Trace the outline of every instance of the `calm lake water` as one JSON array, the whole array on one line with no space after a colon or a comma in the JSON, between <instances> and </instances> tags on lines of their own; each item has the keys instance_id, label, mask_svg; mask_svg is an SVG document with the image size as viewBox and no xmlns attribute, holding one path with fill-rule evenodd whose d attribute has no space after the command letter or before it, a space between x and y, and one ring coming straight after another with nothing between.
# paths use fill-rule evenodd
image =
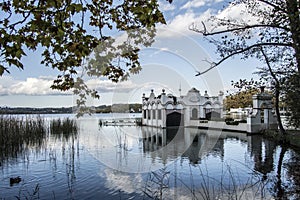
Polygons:
<instances>
[{"instance_id":1,"label":"calm lake water","mask_svg":"<svg viewBox=\"0 0 300 200\"><path fill-rule=\"evenodd\" d=\"M149 127L127 126L99 126L99 121L128 118L133 122L135 117L140 117L140 114L99 114L78 119L79 135L55 136L50 134L41 141L32 141L24 150L13 155L8 155L0 161L0 199L141 199L274 199L273 197L292 199L300 199L300 158L299 151L287 147L283 147L259 136L248 136L244 133L228 132L223 132L215 130L203 130L188 128L159 129ZM53 118L74 117L71 115L43 115L47 122ZM10 184L10 178L20 176L21 183Z\"/></svg>"}]
</instances>

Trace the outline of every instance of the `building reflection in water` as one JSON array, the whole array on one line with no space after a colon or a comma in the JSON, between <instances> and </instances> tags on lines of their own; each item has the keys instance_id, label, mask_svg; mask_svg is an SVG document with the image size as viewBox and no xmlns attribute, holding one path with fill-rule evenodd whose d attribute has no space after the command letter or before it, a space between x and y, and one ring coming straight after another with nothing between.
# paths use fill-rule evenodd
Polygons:
<instances>
[{"instance_id":1,"label":"building reflection in water","mask_svg":"<svg viewBox=\"0 0 300 200\"><path fill-rule=\"evenodd\" d=\"M164 129L155 128L151 127L142 127L143 147L144 153L150 153L153 158L157 157L161 158L162 162L167 165L168 159L171 160L181 156L189 159L190 163L196 164L200 162L202 157L209 153L222 158L224 155L224 139L220 138L220 131L214 130L209 130L209 134L207 134L207 130L203 130L188 128L176 127Z\"/></svg>"},{"instance_id":2,"label":"building reflection in water","mask_svg":"<svg viewBox=\"0 0 300 200\"><path fill-rule=\"evenodd\" d=\"M250 153L251 157L253 157L254 163L254 170L261 173L262 174L264 179L266 179L267 174L273 171L274 169L274 154L277 145L272 141L268 140L264 140L261 135L254 135L250 137L249 136L248 145L248 150Z\"/></svg>"},{"instance_id":3,"label":"building reflection in water","mask_svg":"<svg viewBox=\"0 0 300 200\"><path fill-rule=\"evenodd\" d=\"M254 166L254 170L265 176L274 170L274 155L277 145L272 141L263 139L260 135L247 136L245 133L223 132L221 133L217 130L203 130L188 128L173 128L161 129L150 127L142 127L143 147L144 153L150 153L152 157L160 157L164 163L168 163L168 159L173 159L180 156L188 158L191 164L197 164L201 162L201 158L209 154L219 157L223 160L224 156L224 146L225 140L232 138L247 144L249 155L253 158Z\"/></svg>"},{"instance_id":4,"label":"building reflection in water","mask_svg":"<svg viewBox=\"0 0 300 200\"><path fill-rule=\"evenodd\" d=\"M220 166L236 156L238 162L242 163L248 169L240 171L248 173L238 174L235 180L241 180L240 174L247 179L252 171L258 172L259 178L265 183L269 184L267 189L271 188L274 197L299 199L300 189L300 157L298 152L265 139L258 135L248 136L244 133L230 132L223 132L215 130L204 130L189 128L176 128L164 129L149 127L104 127L99 131L96 123L93 127L90 123L86 123L80 134L61 134L41 135L35 138L30 135L24 140L15 140L16 147L10 147L8 141L1 139L0 166L4 177L15 176L9 171L17 171L22 178L28 174L34 178L27 184L30 189L35 186L37 180L39 184L49 186L50 190L42 188L41 193L42 198L54 192L57 199L66 197L70 198L95 198L99 195L109 196L107 189L114 194L118 194L139 195L143 194L143 189L145 185L151 186L147 175L166 175L170 184L167 193L171 197L178 197L186 193L187 199L191 197L190 190L179 190L185 180L187 186L201 191L202 178L199 169L207 164L209 173L204 177L219 179L218 171ZM17 189L17 185L13 187L9 186L2 181L2 188ZM93 191L82 196L79 191ZM25 166L26 170L21 175L21 169ZM101 176L97 176L96 170L101 171ZM238 152L235 148L239 148L242 152ZM19 161L25 161L23 166ZM156 184L153 188L148 188L154 191ZM246 159L251 160L248 164ZM218 186L219 182L214 182Z\"/></svg>"},{"instance_id":5,"label":"building reflection in water","mask_svg":"<svg viewBox=\"0 0 300 200\"><path fill-rule=\"evenodd\" d=\"M160 129L148 127L142 127L143 143L143 152L150 154L153 158L157 157L161 158L162 162L166 164L171 160L180 157L187 158L190 164L195 166L201 163L202 159L209 155L213 155L215 157L219 157L223 162L225 153L224 151L226 141L233 139L246 145L247 147L247 154L252 158L253 168L249 166L245 162L245 167L249 167L250 170L260 177L261 184L271 184L271 192L274 196L279 198L288 197L296 191L300 191L299 182L300 182L299 169L297 162L300 156L294 156L289 160L284 161L283 158L286 154L287 150L283 147L270 140L265 139L260 135L255 135L249 136L244 133L230 132L222 132L215 130L204 130L184 128L180 128ZM283 170L288 170L287 175L293 179L293 187L285 185L288 181L284 179L284 175ZM227 151L227 160L231 155ZM289 188L289 190L285 190L284 188Z\"/></svg>"}]
</instances>

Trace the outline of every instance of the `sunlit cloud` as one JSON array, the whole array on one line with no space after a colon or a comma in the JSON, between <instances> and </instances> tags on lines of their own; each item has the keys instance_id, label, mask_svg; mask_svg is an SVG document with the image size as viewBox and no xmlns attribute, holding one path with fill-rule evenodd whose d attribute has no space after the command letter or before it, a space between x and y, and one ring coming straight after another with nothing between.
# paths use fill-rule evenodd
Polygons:
<instances>
[{"instance_id":1,"label":"sunlit cloud","mask_svg":"<svg viewBox=\"0 0 300 200\"><path fill-rule=\"evenodd\" d=\"M216 16L217 18L222 19L235 20L239 22L247 23L248 24L252 24L256 23L261 20L259 18L252 15L251 13L247 12L247 5L243 3L239 3L241 4L231 4L225 9L219 12Z\"/></svg>"},{"instance_id":2,"label":"sunlit cloud","mask_svg":"<svg viewBox=\"0 0 300 200\"><path fill-rule=\"evenodd\" d=\"M183 9L196 8L201 7L205 5L207 1L205 0L191 0L193 1L189 1L180 8Z\"/></svg>"},{"instance_id":3,"label":"sunlit cloud","mask_svg":"<svg viewBox=\"0 0 300 200\"><path fill-rule=\"evenodd\" d=\"M7 95L35 95L39 96L54 95L73 95L72 91L64 91L54 90L50 88L53 83L53 77L40 77L36 78L30 77L25 80L15 80L11 77L7 76L0 79L0 95L4 96ZM86 85L91 89L95 89L100 93L128 93L136 91L136 90L151 91L151 89L155 89L156 91L160 91L164 88L167 88L167 86L159 86L154 83L149 82L141 85L138 85L130 80L117 83L115 83L109 80L94 79L90 79L85 81Z\"/></svg>"},{"instance_id":4,"label":"sunlit cloud","mask_svg":"<svg viewBox=\"0 0 300 200\"><path fill-rule=\"evenodd\" d=\"M174 38L183 36L182 35L182 34L187 36L196 34L196 33L188 28L194 23L201 23L201 21L205 21L210 18L212 14L212 10L208 9L207 11L198 15L193 11L189 11L184 13L185 14L178 15L173 19L168 22L167 25L163 25L158 28L158 31L157 36L160 37L170 37Z\"/></svg>"},{"instance_id":5,"label":"sunlit cloud","mask_svg":"<svg viewBox=\"0 0 300 200\"><path fill-rule=\"evenodd\" d=\"M229 4L225 9L221 10L208 9L205 11L200 13L195 10L187 8L195 8L209 4L216 3L220 2L220 0L194 0L186 3L181 9L188 9L182 14L178 14L172 19L167 22L167 25L163 25L159 28L157 33L158 37L169 37L176 38L182 34L190 36L192 35L196 35L197 33L189 29L192 25L198 27L196 28L202 29L202 22L204 22L207 30L219 30L227 28L223 26L216 26L216 20L209 20L213 16L218 19L229 20L233 20L242 24L253 24L257 23L260 19L247 11L247 5L243 3L237 4Z\"/></svg>"},{"instance_id":6,"label":"sunlit cloud","mask_svg":"<svg viewBox=\"0 0 300 200\"><path fill-rule=\"evenodd\" d=\"M50 88L53 83L54 78L52 77L48 77L42 76L37 78L31 77L29 77L25 80L16 80L11 77L1 77L0 84L0 94L3 95L68 95L72 93L70 92L63 92L58 90L54 90Z\"/></svg>"},{"instance_id":7,"label":"sunlit cloud","mask_svg":"<svg viewBox=\"0 0 300 200\"><path fill-rule=\"evenodd\" d=\"M73 95L72 91L63 91L55 90L51 89L51 86L55 77L48 77L42 76L37 78L31 77L26 78L26 80L16 80L9 76L5 76L0 78L0 95L58 95ZM90 89L94 89L101 93L118 92L122 92L126 93L131 91L138 87L137 85L130 80L117 83L111 81L106 79L90 79L85 81L85 83Z\"/></svg>"}]
</instances>

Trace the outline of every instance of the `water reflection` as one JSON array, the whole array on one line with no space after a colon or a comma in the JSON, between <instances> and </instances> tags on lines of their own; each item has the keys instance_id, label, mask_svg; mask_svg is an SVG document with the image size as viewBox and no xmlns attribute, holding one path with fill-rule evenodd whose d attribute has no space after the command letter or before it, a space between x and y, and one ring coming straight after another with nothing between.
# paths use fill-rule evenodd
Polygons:
<instances>
[{"instance_id":1,"label":"water reflection","mask_svg":"<svg viewBox=\"0 0 300 200\"><path fill-rule=\"evenodd\" d=\"M284 185L286 189L286 193L291 197L294 199L300 199L300 164L299 166L300 160L300 155L295 153L296 152L289 152L291 153L291 157L285 165L287 169L287 176L289 181Z\"/></svg>"},{"instance_id":2,"label":"water reflection","mask_svg":"<svg viewBox=\"0 0 300 200\"><path fill-rule=\"evenodd\" d=\"M299 153L289 148L265 139L260 136L248 136L244 133L222 132L215 130L203 130L188 128L159 129L150 127L98 127L98 120L81 118L79 132L66 134L58 131L35 140L26 141L18 145L27 147L31 145L28 151L21 150L17 156L21 158L27 157L30 161L25 165L13 163L9 166L2 166L0 188L0 198L8 199L17 195L19 191L25 193L34 189L37 183L40 187L40 199L101 199L155 198L172 199L217 199L246 199L271 199L271 195L279 199L289 198L298 199L300 191L300 158ZM9 187L9 180L10 175L20 175L25 181L20 184ZM35 149L39 149L39 153L35 153ZM7 161L13 157L6 157Z\"/></svg>"},{"instance_id":3,"label":"water reflection","mask_svg":"<svg viewBox=\"0 0 300 200\"><path fill-rule=\"evenodd\" d=\"M55 133L48 125L54 121L47 121L39 117L26 118L18 117L7 117L0 122L1 126L0 131L0 165L1 169L0 178L0 199L13 197L18 198L33 199L42 197L53 198L59 197L63 190L59 190L64 179L61 179L61 170L59 165L63 162L65 166L65 171L63 174L67 175L67 179L68 193L69 197L73 199L73 186L76 180L76 168L78 168L78 163L74 160L79 160L79 148L78 132L71 129L60 130L61 126L57 126ZM45 170L46 166L50 166L51 170ZM67 195L64 193L63 198Z\"/></svg>"},{"instance_id":4,"label":"water reflection","mask_svg":"<svg viewBox=\"0 0 300 200\"><path fill-rule=\"evenodd\" d=\"M222 158L224 155L224 138L220 137L220 132L216 130L209 130L209 134L207 134L207 130L203 130L188 128L184 128L180 127L174 128L161 129L146 127L142 127L143 145L143 149L145 153L150 153L152 157L160 157L164 164L166 164L169 158L172 159L179 157L184 157L189 159L191 163L196 164L200 163L202 157L206 156L208 154L216 156Z\"/></svg>"},{"instance_id":5,"label":"water reflection","mask_svg":"<svg viewBox=\"0 0 300 200\"><path fill-rule=\"evenodd\" d=\"M136 193L142 193L141 187L142 189L143 185L143 179L141 174L135 174L133 175L121 172L117 170L107 168L107 169L104 170L104 176L106 180L105 185L108 188L113 188L114 190L118 190L129 194Z\"/></svg>"},{"instance_id":6,"label":"water reflection","mask_svg":"<svg viewBox=\"0 0 300 200\"><path fill-rule=\"evenodd\" d=\"M195 129L180 128L176 129L159 129L144 127L142 128L143 138L143 152L150 154L152 158L160 157L164 164L168 164L168 159L178 157L188 159L190 165L198 167L201 163L201 160L205 159L209 156L217 157L224 162L224 156L227 149L224 144L231 140L236 140L247 146L250 158L252 157L253 169L245 163L243 167L251 175L247 177L245 182L242 181L238 184L249 184L251 179L251 184L258 184L256 190L262 190L254 192L265 198L269 192L275 197L280 199L289 198L299 198L299 193L300 167L297 165L300 159L299 153L292 152L297 155L289 159L291 152L287 153L287 147L266 139L259 135L248 136L242 133L223 132L220 136L215 130L206 131L202 131ZM285 176L285 170L292 182L292 187L288 186L287 182L291 182ZM230 174L230 176L235 176L235 174ZM175 169L172 173L176 173ZM230 154L225 157L230 157ZM235 173L231 171L228 173ZM212 176L211 178L217 178Z\"/></svg>"},{"instance_id":7,"label":"water reflection","mask_svg":"<svg viewBox=\"0 0 300 200\"><path fill-rule=\"evenodd\" d=\"M65 165L65 172L68 191L68 195L69 199L73 199L76 197L74 191L74 186L76 183L76 171L79 167L80 156L78 132L78 128L75 120L71 120L68 118L62 120L60 119L55 119L51 120L50 125L50 130L51 134L50 136L52 140L50 144L54 145L60 144L61 150L54 148L49 155L51 160L53 160L53 174L57 174L57 161L56 157L57 155L57 151L61 152L62 163Z\"/></svg>"},{"instance_id":8,"label":"water reflection","mask_svg":"<svg viewBox=\"0 0 300 200\"><path fill-rule=\"evenodd\" d=\"M262 174L264 179L268 178L267 177L267 174L273 171L274 169L274 153L276 149L277 145L273 142L268 140L263 139L261 136L257 135L252 135L250 141L248 144L249 151L254 160L254 170L261 173Z\"/></svg>"},{"instance_id":9,"label":"water reflection","mask_svg":"<svg viewBox=\"0 0 300 200\"><path fill-rule=\"evenodd\" d=\"M44 125L44 120L41 118L18 118L6 116L1 116L0 119L0 167L6 166L10 164L17 163L19 159L28 160L28 156L33 149L37 155L45 146L45 139L47 133L46 129Z\"/></svg>"}]
</instances>

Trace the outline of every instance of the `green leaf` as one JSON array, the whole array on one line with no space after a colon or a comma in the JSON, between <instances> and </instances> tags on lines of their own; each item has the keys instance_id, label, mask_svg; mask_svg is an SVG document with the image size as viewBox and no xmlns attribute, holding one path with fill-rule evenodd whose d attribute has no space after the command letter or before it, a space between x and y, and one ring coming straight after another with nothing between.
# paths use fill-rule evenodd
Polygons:
<instances>
[{"instance_id":1,"label":"green leaf","mask_svg":"<svg viewBox=\"0 0 300 200\"><path fill-rule=\"evenodd\" d=\"M0 65L0 76L2 76L6 70L7 73L11 73L6 69L8 68L6 68L2 65Z\"/></svg>"}]
</instances>

